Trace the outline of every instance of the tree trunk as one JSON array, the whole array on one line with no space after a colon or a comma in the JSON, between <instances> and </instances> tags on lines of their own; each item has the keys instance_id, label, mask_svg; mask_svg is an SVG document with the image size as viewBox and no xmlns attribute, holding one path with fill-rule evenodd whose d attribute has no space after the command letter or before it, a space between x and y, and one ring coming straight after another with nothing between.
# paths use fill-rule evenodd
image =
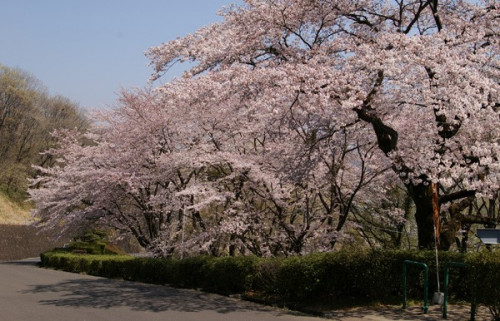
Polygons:
<instances>
[{"instance_id":1,"label":"tree trunk","mask_svg":"<svg viewBox=\"0 0 500 321\"><path fill-rule=\"evenodd\" d=\"M406 187L410 196L413 200L416 208L415 218L418 232L418 245L419 249L433 249L435 244L434 229L433 204L432 199L432 192L428 185L421 184L417 185L407 184Z\"/></svg>"}]
</instances>

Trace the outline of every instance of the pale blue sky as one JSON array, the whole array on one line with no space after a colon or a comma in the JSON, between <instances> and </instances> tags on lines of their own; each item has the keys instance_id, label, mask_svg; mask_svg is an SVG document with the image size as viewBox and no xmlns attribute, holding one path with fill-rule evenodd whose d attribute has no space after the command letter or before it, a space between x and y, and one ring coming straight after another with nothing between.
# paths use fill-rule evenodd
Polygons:
<instances>
[{"instance_id":1,"label":"pale blue sky","mask_svg":"<svg viewBox=\"0 0 500 321\"><path fill-rule=\"evenodd\" d=\"M120 88L143 87L153 71L143 53L148 48L194 31L201 27L222 20L216 14L219 9L232 3L242 3L242 0L0 0L1 15L0 24L0 63L9 67L18 67L31 73L43 83L53 95L59 94L67 97L84 108L101 108L113 105ZM178 75L180 71L173 70L166 78Z\"/></svg>"}]
</instances>

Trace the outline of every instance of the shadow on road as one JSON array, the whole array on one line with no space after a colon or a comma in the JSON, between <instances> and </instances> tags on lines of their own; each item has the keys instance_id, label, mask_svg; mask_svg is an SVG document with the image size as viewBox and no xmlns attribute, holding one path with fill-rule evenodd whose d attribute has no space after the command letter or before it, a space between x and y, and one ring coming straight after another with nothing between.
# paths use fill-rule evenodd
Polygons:
<instances>
[{"instance_id":1,"label":"shadow on road","mask_svg":"<svg viewBox=\"0 0 500 321\"><path fill-rule=\"evenodd\" d=\"M41 300L40 304L46 305L80 307L89 307L106 309L125 306L136 311L149 311L153 312L172 311L186 312L215 311L219 313L224 313L248 311L264 311L269 312L271 308L232 298L190 290L170 288L170 287L107 279L83 279L68 280L56 284L44 285L37 285L24 292L43 294L52 299Z\"/></svg>"}]
</instances>

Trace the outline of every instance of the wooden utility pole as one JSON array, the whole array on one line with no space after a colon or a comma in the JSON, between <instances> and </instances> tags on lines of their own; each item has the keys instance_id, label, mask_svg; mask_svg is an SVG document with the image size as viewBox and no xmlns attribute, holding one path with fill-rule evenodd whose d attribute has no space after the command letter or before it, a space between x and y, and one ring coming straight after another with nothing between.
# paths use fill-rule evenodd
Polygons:
<instances>
[{"instance_id":1,"label":"wooden utility pole","mask_svg":"<svg viewBox=\"0 0 500 321\"><path fill-rule=\"evenodd\" d=\"M432 201L433 215L435 230L436 244L439 249L440 246L440 230L439 209L439 205L438 188L438 184L436 183L431 183L430 190L431 188L432 197Z\"/></svg>"}]
</instances>

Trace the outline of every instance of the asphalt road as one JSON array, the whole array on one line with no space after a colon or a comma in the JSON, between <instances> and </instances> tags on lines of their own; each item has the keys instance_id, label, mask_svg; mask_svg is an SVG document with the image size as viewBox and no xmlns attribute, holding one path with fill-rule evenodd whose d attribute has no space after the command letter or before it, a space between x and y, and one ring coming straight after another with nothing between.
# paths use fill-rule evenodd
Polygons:
<instances>
[{"instance_id":1,"label":"asphalt road","mask_svg":"<svg viewBox=\"0 0 500 321\"><path fill-rule=\"evenodd\" d=\"M152 321L160 320L165 321L173 320L186 321L194 320L213 321L248 321L252 320L267 321L281 320L300 321L318 321L322 318L307 316L222 296L195 291L109 279L38 268L33 261L19 261L21 262L0 263L0 320L11 321Z\"/></svg>"}]
</instances>

